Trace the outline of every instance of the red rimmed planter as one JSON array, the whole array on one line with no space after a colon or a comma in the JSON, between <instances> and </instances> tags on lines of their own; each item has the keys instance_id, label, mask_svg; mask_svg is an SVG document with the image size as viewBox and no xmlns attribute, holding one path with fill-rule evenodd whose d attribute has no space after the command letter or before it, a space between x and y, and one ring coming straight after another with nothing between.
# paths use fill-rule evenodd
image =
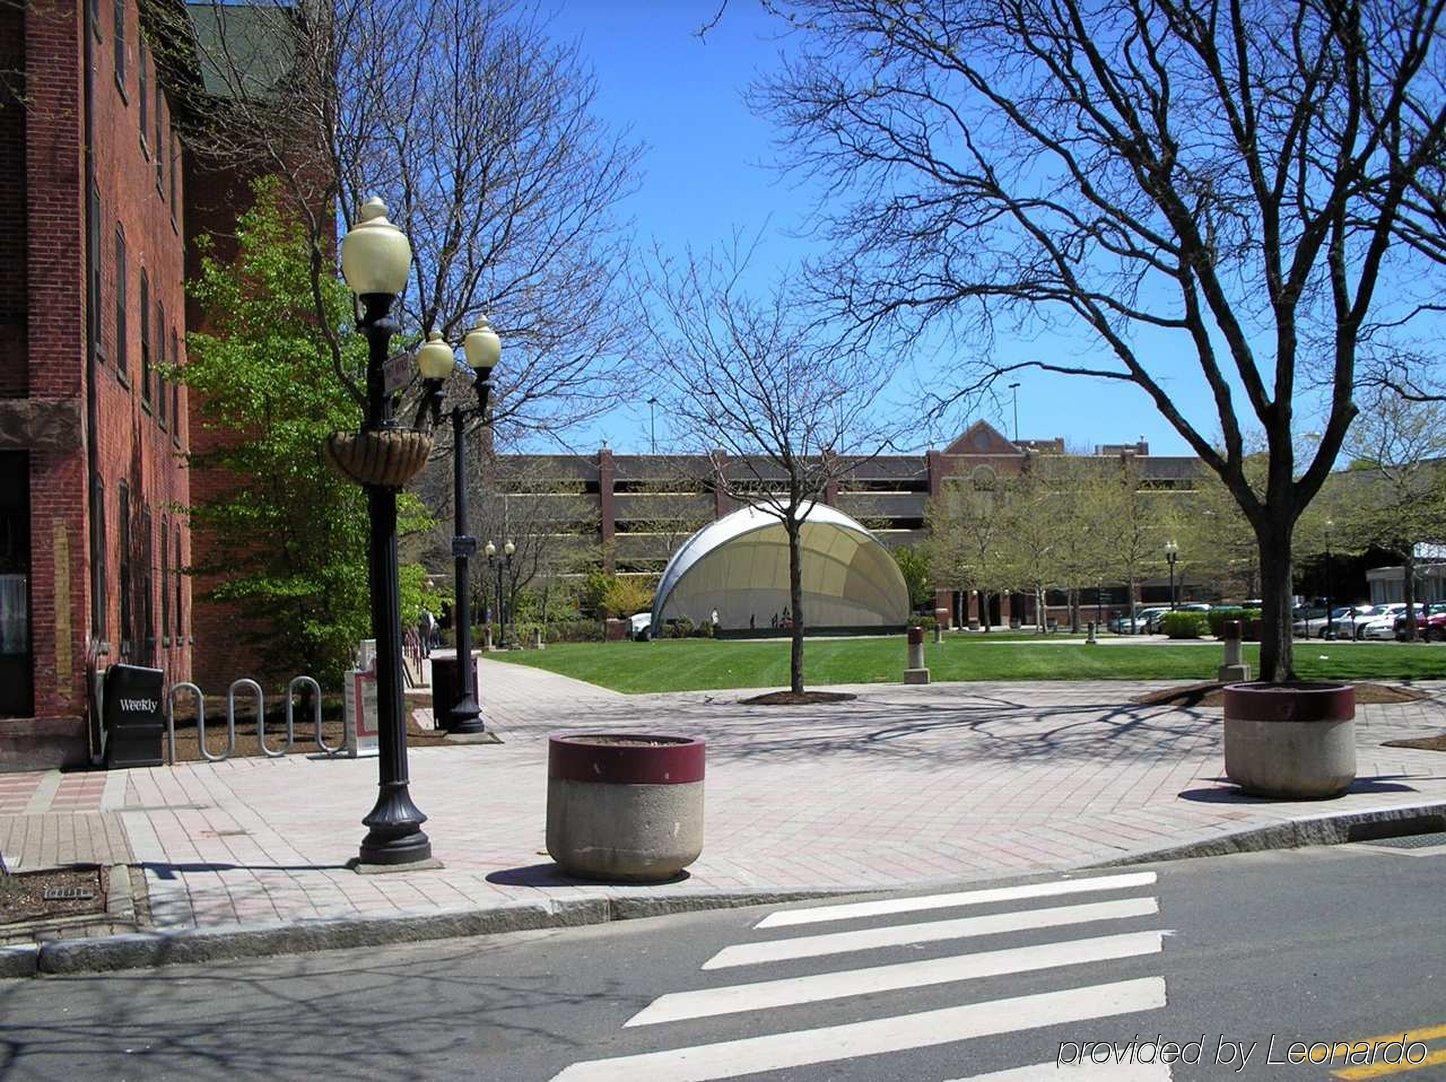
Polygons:
<instances>
[{"instance_id":1,"label":"red rimmed planter","mask_svg":"<svg viewBox=\"0 0 1446 1082\"><path fill-rule=\"evenodd\" d=\"M1355 780L1355 691L1348 685L1320 682L1267 683L1253 682L1228 685L1224 690L1224 751L1226 776L1253 795L1284 799L1326 799L1344 794Z\"/></svg>"},{"instance_id":2,"label":"red rimmed planter","mask_svg":"<svg viewBox=\"0 0 1446 1082\"><path fill-rule=\"evenodd\" d=\"M566 873L585 878L653 883L674 877L699 857L703 845L705 744L702 740L674 735L627 733L583 733L552 736L549 740L547 834L547 852Z\"/></svg>"}]
</instances>

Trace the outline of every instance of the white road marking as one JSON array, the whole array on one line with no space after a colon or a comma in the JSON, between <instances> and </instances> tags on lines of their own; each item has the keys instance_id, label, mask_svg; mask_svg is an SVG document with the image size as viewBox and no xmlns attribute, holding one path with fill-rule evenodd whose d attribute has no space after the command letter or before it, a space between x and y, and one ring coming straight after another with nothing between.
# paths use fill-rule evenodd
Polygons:
<instances>
[{"instance_id":1,"label":"white road marking","mask_svg":"<svg viewBox=\"0 0 1446 1082\"><path fill-rule=\"evenodd\" d=\"M784 979L662 995L624 1024L630 1027L759 1010L1051 968L1125 958L1162 952L1163 934L1157 930L1075 940Z\"/></svg>"},{"instance_id":2,"label":"white road marking","mask_svg":"<svg viewBox=\"0 0 1446 1082\"><path fill-rule=\"evenodd\" d=\"M574 1063L555 1076L554 1082L697 1082L940 1045L974 1038L1161 1008L1167 1004L1163 978L1147 978L964 1005L861 1022L712 1043L664 1051Z\"/></svg>"},{"instance_id":3,"label":"white road marking","mask_svg":"<svg viewBox=\"0 0 1446 1082\"><path fill-rule=\"evenodd\" d=\"M832 933L735 945L723 948L700 967L705 970L818 956L837 953L1084 923L1153 915L1159 911L1156 899L1149 897L1061 907L1054 907Z\"/></svg>"},{"instance_id":4,"label":"white road marking","mask_svg":"<svg viewBox=\"0 0 1446 1082\"><path fill-rule=\"evenodd\" d=\"M1156 872L1139 873L1047 882L1002 888L991 888L931 895L778 911L763 918L755 927L770 928L991 903L1049 897L1088 892L1127 889L1155 884L1157 877Z\"/></svg>"},{"instance_id":5,"label":"white road marking","mask_svg":"<svg viewBox=\"0 0 1446 1082\"><path fill-rule=\"evenodd\" d=\"M1048 1062L953 1080L957 1082L1151 1082L1170 1082L1173 1074L1168 1064L1118 1063L1087 1063L1059 1064Z\"/></svg>"}]
</instances>

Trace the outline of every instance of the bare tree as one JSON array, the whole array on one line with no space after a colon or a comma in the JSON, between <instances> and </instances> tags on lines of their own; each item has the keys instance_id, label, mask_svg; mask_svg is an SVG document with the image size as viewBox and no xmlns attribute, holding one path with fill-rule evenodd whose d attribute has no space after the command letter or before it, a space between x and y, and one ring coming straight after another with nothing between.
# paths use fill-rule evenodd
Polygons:
<instances>
[{"instance_id":1,"label":"bare tree","mask_svg":"<svg viewBox=\"0 0 1446 1082\"><path fill-rule=\"evenodd\" d=\"M658 391L676 437L706 454L725 453L711 480L731 499L756 506L779 520L787 537L789 556L789 605L792 617L790 683L792 692L802 695L805 617L802 581L802 534L812 509L839 478L882 448L882 433L869 420L877 416L876 400L889 375L889 365L850 348L833 330L804 314L781 284L761 298L751 295L742 283L748 258L735 252L705 259L691 256L681 265L660 262L643 284L647 313L643 321L646 361L661 383Z\"/></svg>"},{"instance_id":2,"label":"bare tree","mask_svg":"<svg viewBox=\"0 0 1446 1082\"><path fill-rule=\"evenodd\" d=\"M219 0L181 5L149 0L146 18L170 48L164 62L176 72L178 114L186 118L186 142L212 176L279 175L311 232L313 281L335 274L337 239L361 201L375 194L387 200L390 216L409 236L415 255L412 280L396 314L403 328L419 337L434 329L457 341L478 315L488 314L507 344L490 422L500 444L527 433L555 434L610 407L619 362L615 334L627 235L617 207L634 185L639 148L594 115L595 84L573 45L555 43L529 0L266 0L240 5ZM361 374L349 367L338 342L340 329L328 326L337 375L361 402Z\"/></svg>"},{"instance_id":3,"label":"bare tree","mask_svg":"<svg viewBox=\"0 0 1446 1082\"><path fill-rule=\"evenodd\" d=\"M1350 450L1354 457L1353 468L1338 480L1341 493L1336 523L1348 542L1362 548L1373 545L1398 555L1404 566L1403 594L1407 639L1416 639L1416 546L1423 542L1438 542L1446 537L1446 479L1441 468L1446 455L1446 411L1440 404L1411 402L1387 391L1375 395L1352 431Z\"/></svg>"},{"instance_id":4,"label":"bare tree","mask_svg":"<svg viewBox=\"0 0 1446 1082\"><path fill-rule=\"evenodd\" d=\"M980 0L927 4L896 0L777 0L802 44L781 75L757 90L758 102L781 120L793 162L852 198L820 211L830 253L814 268L823 298L854 318L860 334L891 332L907 342L933 327L984 335L1006 315L1029 328L1084 328L1101 360L970 361L958 374L960 394L978 393L1009 371L1030 367L1138 387L1230 491L1250 523L1260 551L1265 623L1260 667L1267 680L1291 679L1291 540L1295 524L1332 469L1354 415L1358 352L1369 319L1402 332L1429 315L1418 298L1440 294L1439 176L1446 128L1441 0L1099 0ZM1292 434L1298 410L1320 404L1326 420L1312 458L1298 463ZM1245 477L1246 441L1252 428L1263 432L1268 471L1259 490ZM1195 419L1182 404L1180 379L1187 376L1207 390L1213 416Z\"/></svg>"}]
</instances>

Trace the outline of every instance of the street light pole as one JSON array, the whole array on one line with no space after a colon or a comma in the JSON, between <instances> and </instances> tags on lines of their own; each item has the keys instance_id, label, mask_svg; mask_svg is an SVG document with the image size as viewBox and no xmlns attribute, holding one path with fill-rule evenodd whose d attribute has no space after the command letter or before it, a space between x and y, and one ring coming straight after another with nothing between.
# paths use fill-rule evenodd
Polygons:
<instances>
[{"instance_id":1,"label":"street light pole","mask_svg":"<svg viewBox=\"0 0 1446 1082\"><path fill-rule=\"evenodd\" d=\"M442 383L457 369L462 369L475 383L477 403L471 407L457 403L449 410L453 436L454 494L454 535L453 539L457 682L457 699L446 713L443 726L449 733L472 735L487 731L475 686L475 665L472 660L469 560L476 550L476 539L468 534L467 522L465 456L466 425L472 418L485 418L492 386L492 371L500 356L500 341L484 316L463 341L469 364L458 365L451 347L435 331L419 354L419 366L428 384L434 409L440 408Z\"/></svg>"},{"instance_id":2,"label":"street light pole","mask_svg":"<svg viewBox=\"0 0 1446 1082\"><path fill-rule=\"evenodd\" d=\"M654 395L647 400L650 411L650 453L656 455L656 439L655 412L658 401Z\"/></svg>"},{"instance_id":3,"label":"street light pole","mask_svg":"<svg viewBox=\"0 0 1446 1082\"><path fill-rule=\"evenodd\" d=\"M1178 546L1174 540L1166 541L1165 550L1166 558L1169 566L1170 586L1170 611L1175 611L1177 607L1175 568L1178 557Z\"/></svg>"},{"instance_id":4,"label":"street light pole","mask_svg":"<svg viewBox=\"0 0 1446 1082\"><path fill-rule=\"evenodd\" d=\"M1013 404L1013 422L1014 440L1017 444L1019 440L1018 401L1017 391L1021 384L1017 381L1008 385L1012 392Z\"/></svg>"},{"instance_id":5,"label":"street light pole","mask_svg":"<svg viewBox=\"0 0 1446 1082\"><path fill-rule=\"evenodd\" d=\"M1325 545L1327 620L1325 638L1334 640L1335 636L1333 614L1334 605L1331 542L1331 532L1333 528L1333 520L1328 518L1325 522Z\"/></svg>"},{"instance_id":6,"label":"street light pole","mask_svg":"<svg viewBox=\"0 0 1446 1082\"><path fill-rule=\"evenodd\" d=\"M379 774L379 794L373 809L362 821L369 829L360 846L359 863L372 866L409 864L431 859L430 841L420 826L427 819L410 798L402 684L402 646L397 549L397 485L388 483L366 483L369 518L368 569L371 624L375 645ZM386 383L389 340L398 329L390 313L396 297L405 288L410 272L411 248L404 234L386 218L386 206L378 199L370 199L361 209L358 222L342 241L343 270L349 287L356 293L364 310L357 327L368 343L365 419L361 436L386 445L385 437L400 432Z\"/></svg>"}]
</instances>

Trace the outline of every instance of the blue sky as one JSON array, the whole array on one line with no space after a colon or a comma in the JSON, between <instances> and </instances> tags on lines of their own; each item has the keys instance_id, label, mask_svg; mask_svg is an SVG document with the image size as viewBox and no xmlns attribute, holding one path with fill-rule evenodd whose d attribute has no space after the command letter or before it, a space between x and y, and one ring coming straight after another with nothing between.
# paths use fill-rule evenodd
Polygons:
<instances>
[{"instance_id":1,"label":"blue sky","mask_svg":"<svg viewBox=\"0 0 1446 1082\"><path fill-rule=\"evenodd\" d=\"M700 41L696 32L718 10L716 0L557 0L550 26L555 37L575 41L598 79L598 112L608 124L627 128L645 144L642 183L622 209L635 223L641 248L657 240L667 251L726 243L736 231L763 236L754 266L763 276L785 273L807 255L810 243L796 235L814 204L814 191L772 168L775 130L768 120L754 115L742 99L749 81L774 67L781 46L777 25L755 0L732 0L722 20ZM1099 381L1027 372L1019 375L1019 428L1023 438L1063 436L1072 447L1148 439L1153 453L1184 454L1190 450L1138 388ZM606 439L616 451L646 451L648 442L647 407L617 410L569 441L580 450ZM1082 330L1075 336L1023 341L1000 339L994 345L996 357L1012 360L1036 358L1077 362L1094 344ZM936 343L933 349L908 360L891 393L896 408L906 408L918 381L937 385L953 348ZM1205 395L1193 363L1183 360L1168 388L1207 431L1213 431ZM1009 434L1013 420L1007 396L983 415ZM917 446L942 446L949 433L920 433ZM659 418L658 449L667 449L665 421Z\"/></svg>"}]
</instances>

